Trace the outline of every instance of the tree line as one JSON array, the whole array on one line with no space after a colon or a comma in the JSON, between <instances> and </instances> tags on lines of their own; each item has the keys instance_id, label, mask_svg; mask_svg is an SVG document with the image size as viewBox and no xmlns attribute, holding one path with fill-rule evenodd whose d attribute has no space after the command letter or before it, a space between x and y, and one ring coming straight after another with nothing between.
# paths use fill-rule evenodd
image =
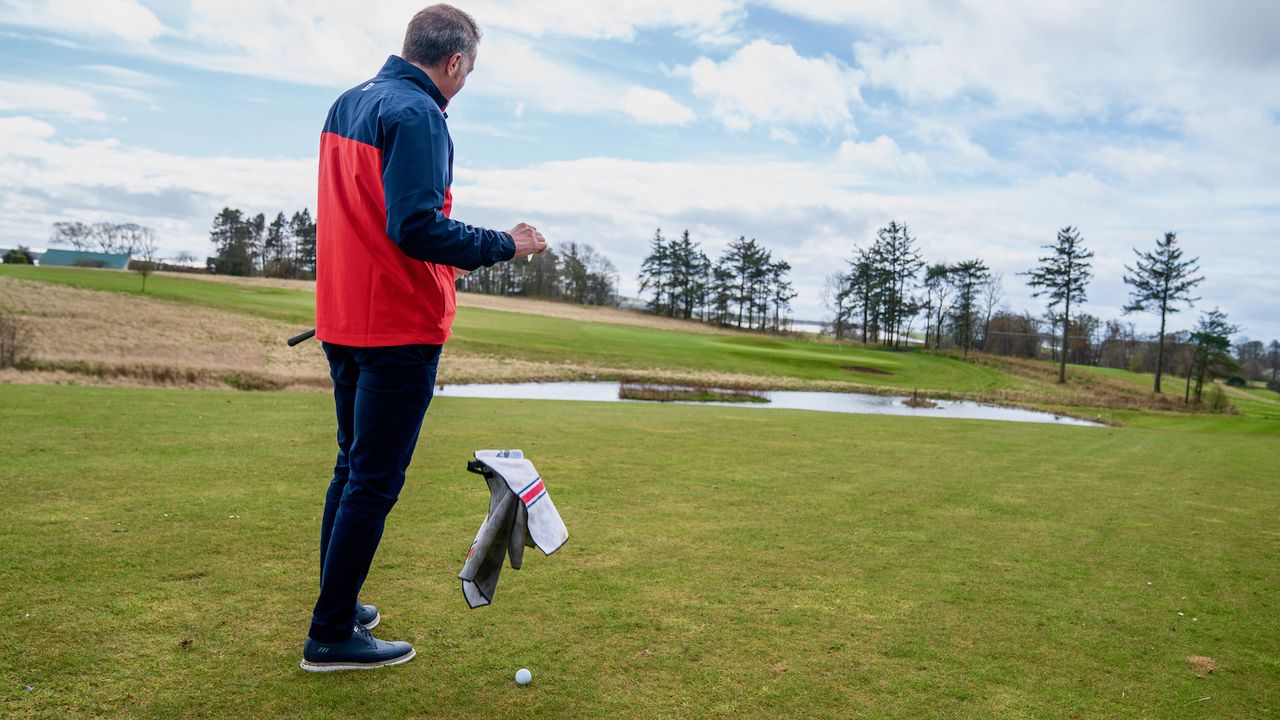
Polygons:
<instances>
[{"instance_id":1,"label":"tree line","mask_svg":"<svg viewBox=\"0 0 1280 720\"><path fill-rule=\"evenodd\" d=\"M1236 346L1236 357L1231 354L1230 336L1239 331L1217 307L1203 314L1193 331L1167 332L1168 318L1200 300L1191 293L1204 280L1196 258L1185 259L1174 232L1164 234L1150 251L1135 250L1135 263L1126 266L1124 280L1131 292L1124 313L1149 312L1160 317L1160 331L1153 340L1138 339L1132 325L1113 320L1105 323L1081 311L1092 276L1092 254L1076 227L1063 227L1036 266L1022 273L1034 295L1046 301L1045 314L1015 313L1000 305L1002 278L979 259L928 264L905 225L894 221L877 231L875 239L864 248L855 247L846 269L828 277L822 294L831 314L830 329L835 336L898 347L914 340L910 331L923 313L925 348L957 347L966 353L974 348L996 354L1036 358L1047 352L1059 365L1059 382L1065 382L1067 362L1118 367L1154 373L1154 392L1162 392L1162 379L1168 369L1187 378L1183 399L1200 403L1205 380L1247 370L1241 381L1264 379L1264 369L1280 363L1280 342L1265 347L1260 341Z\"/></svg>"},{"instance_id":2,"label":"tree line","mask_svg":"<svg viewBox=\"0 0 1280 720\"><path fill-rule=\"evenodd\" d=\"M557 250L550 248L524 262L505 262L477 269L462 278L458 286L461 291L505 296L512 295L566 301L587 305L615 306L619 303L617 269L611 261L588 244L570 241L559 245Z\"/></svg>"},{"instance_id":3,"label":"tree line","mask_svg":"<svg viewBox=\"0 0 1280 720\"><path fill-rule=\"evenodd\" d=\"M775 260L771 252L754 239L748 240L743 235L731 243L714 263L686 229L679 238L666 239L659 228L651 241L649 251L642 263L639 277L640 293L649 295L647 306L657 314L748 329L784 330L789 324L790 302L797 296L788 277L791 267L785 260Z\"/></svg>"},{"instance_id":4,"label":"tree line","mask_svg":"<svg viewBox=\"0 0 1280 720\"><path fill-rule=\"evenodd\" d=\"M214 255L207 259L207 270L216 274L289 278L315 278L316 224L307 208L288 216L280 211L269 224L262 213L251 216L238 209L224 207L214 218L210 232L210 240L214 246Z\"/></svg>"}]
</instances>

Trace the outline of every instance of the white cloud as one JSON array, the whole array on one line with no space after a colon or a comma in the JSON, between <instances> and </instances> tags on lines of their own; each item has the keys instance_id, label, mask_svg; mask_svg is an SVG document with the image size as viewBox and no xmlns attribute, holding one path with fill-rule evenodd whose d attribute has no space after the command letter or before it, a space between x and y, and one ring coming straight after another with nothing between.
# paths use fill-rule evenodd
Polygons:
<instances>
[{"instance_id":1,"label":"white cloud","mask_svg":"<svg viewBox=\"0 0 1280 720\"><path fill-rule=\"evenodd\" d=\"M638 31L662 28L675 28L679 34L695 39L712 40L728 32L733 23L741 17L743 3L735 0L702 0L698 2L683 0L616 0L606 3L585 3L578 0L541 0L537 3L487 0L474 0L465 7L482 26L508 29L535 36L558 35L594 39L632 40Z\"/></svg>"},{"instance_id":2,"label":"white cloud","mask_svg":"<svg viewBox=\"0 0 1280 720\"><path fill-rule=\"evenodd\" d=\"M1280 84L1272 82L1280 57L1280 47L1267 29L1280 25L1280 4L1262 1L1236 0L1213 4L1187 0L1136 0L1124 3L1080 2L1003 2L957 3L946 0L904 0L830 3L823 0L761 0L779 11L855 30L864 39L855 46L856 61L867 72L866 84L889 88L911 103L939 102L970 95L1012 113L1038 112L1058 118L1104 117L1116 110L1122 115L1167 117L1170 111L1193 111L1246 98L1274 106L1280 99Z\"/></svg>"},{"instance_id":3,"label":"white cloud","mask_svg":"<svg viewBox=\"0 0 1280 720\"><path fill-rule=\"evenodd\" d=\"M539 51L533 41L502 33L495 32L482 40L476 68L469 79L464 93L498 97L524 104L526 109L537 108L557 113L587 114L623 111L623 87L615 78L582 68Z\"/></svg>"},{"instance_id":4,"label":"white cloud","mask_svg":"<svg viewBox=\"0 0 1280 720\"><path fill-rule=\"evenodd\" d=\"M0 145L0 149L2 149L7 153L16 151L28 143L52 137L55 133L55 128L49 124L31 117L9 117L0 119L0 140L5 140L5 145Z\"/></svg>"},{"instance_id":5,"label":"white cloud","mask_svg":"<svg viewBox=\"0 0 1280 720\"><path fill-rule=\"evenodd\" d=\"M107 35L131 42L146 42L164 33L164 26L150 10L135 0L5 0L0 5L0 23L44 28L76 35Z\"/></svg>"},{"instance_id":6,"label":"white cloud","mask_svg":"<svg viewBox=\"0 0 1280 720\"><path fill-rule=\"evenodd\" d=\"M184 41L175 47L154 45L147 52L165 61L235 73L331 87L350 86L374 74L389 54L399 54L405 25L422 4L403 2L363 5L333 0L300 6L285 0L193 0L186 23L176 32ZM561 3L532 5L489 3L473 9L484 31L475 72L471 76L463 103L475 96L499 97L525 107L567 114L625 113L651 123L659 119L640 102L657 99L630 97L625 90L633 85L609 71L592 66L591 59L550 52L548 42L521 33L568 35L595 38L627 38L643 28L679 26L689 31L709 32L730 15L734 3L719 3L704 8L672 2L656 4L634 2L615 7ZM658 108L672 111L675 124L686 124L691 112L671 100ZM576 18L564 25L559 20Z\"/></svg>"},{"instance_id":7,"label":"white cloud","mask_svg":"<svg viewBox=\"0 0 1280 720\"><path fill-rule=\"evenodd\" d=\"M238 206L252 212L291 210L314 204L316 160L267 160L250 158L181 156L128 146L114 140L84 141L59 139L52 125L30 117L0 118L0 205L6 209L0 216L0 237L19 239L26 244L41 245L51 222L64 219L134 221L159 229L163 248L206 250L208 222L222 205Z\"/></svg>"},{"instance_id":8,"label":"white cloud","mask_svg":"<svg viewBox=\"0 0 1280 720\"><path fill-rule=\"evenodd\" d=\"M1266 190L1237 195L1226 208L1217 197L1195 192L1131 192L1086 173L1053 175L1003 187L963 189L885 183L874 162L906 177L928 169L886 137L871 142L848 144L830 162L647 162L609 158L592 158L502 170L459 169L455 208L462 220L500 225L528 218L554 241L580 240L597 245L620 267L624 293L636 293L635 275L654 227L672 235L688 227L713 257L741 233L756 238L793 265L795 283L803 295L795 302L799 316L821 315L817 296L823 278L849 258L854 244L866 244L891 218L908 224L930 261L955 261L978 256L1005 275L1005 295L1014 308L1037 310L1042 304L1032 298L1017 273L1029 269L1060 226L1077 225L1096 254L1097 277L1084 311L1113 317L1126 298L1117 268L1131 261L1132 246L1146 247L1166 230L1176 230L1189 255L1203 255L1208 279L1202 293L1260 333L1280 331L1260 302L1227 304L1233 298L1274 296L1278 286L1268 268L1280 265L1280 246L1258 241L1267 235ZM1234 247L1253 247L1247 258L1222 253L1224 238ZM1133 317L1140 329L1147 329L1148 317ZM868 164L850 168L849 160L865 160Z\"/></svg>"},{"instance_id":9,"label":"white cloud","mask_svg":"<svg viewBox=\"0 0 1280 720\"><path fill-rule=\"evenodd\" d=\"M720 64L703 56L687 68L694 94L713 103L713 114L730 130L746 130L754 125L815 126L829 130L840 128L853 129L850 105L861 102L858 87L860 75L830 56L815 58L801 56L789 45L778 45L765 40L754 40Z\"/></svg>"},{"instance_id":10,"label":"white cloud","mask_svg":"<svg viewBox=\"0 0 1280 720\"><path fill-rule=\"evenodd\" d=\"M502 128L472 122L482 115L459 112L458 133L527 134L527 144L543 148L546 113L692 122L709 114L717 120L680 133L672 154L689 162L642 162L608 157L525 166L525 160L485 160L495 170L458 169L457 210L463 219L506 227L518 219L533 219L554 238L598 244L620 267L627 292L654 226L676 233L687 226L713 252L738 234L754 235L795 266L800 315L816 315L816 289L856 242L866 242L889 219L907 221L932 259L984 258L1004 273L1014 307L1036 308L1014 274L1027 268L1059 226L1076 223L1100 256L1089 312L1118 308L1124 292L1115 277L1102 277L1168 229L1203 258L1208 279L1202 295L1224 305L1250 332L1280 334L1265 306L1280 290L1268 268L1279 266L1276 177L1280 177L1280 45L1273 41L1280 3L1135 0L1103 5L1100 1L950 3L944 0L759 0L784 13L832 25L848 32L849 44L831 55L812 56L804 38L769 29L771 41L747 38L729 49L689 49L689 43L723 42L747 32L737 0L677 4L675 1L570 4L476 1L473 10L486 30L479 67L462 99L518 120ZM141 101L128 87L161 95L145 78L93 66L110 84L92 86L77 76L74 87L0 84L0 109L32 116L0 120L0 236L40 242L50 222L69 214L88 219L154 219L169 239L203 249L210 216L224 203L254 210L292 209L314 202L314 159L200 158L154 152L109 141L82 142L55 133L49 117L102 120L118 101L105 93ZM340 0L197 0L163 16L169 29L137 2L0 2L0 23L39 27L99 48L127 49L154 60L327 87L350 87L376 70L387 54L398 51L405 21L425 3L406 1L354 4ZM669 77L684 78L699 103L686 108L662 79L643 78L639 63L689 63L672 51L670 35L686 42L681 51L704 54ZM764 132L723 142L705 132L716 128L758 129ZM872 130L862 143L850 138L854 123Z\"/></svg>"},{"instance_id":11,"label":"white cloud","mask_svg":"<svg viewBox=\"0 0 1280 720\"><path fill-rule=\"evenodd\" d=\"M770 139L792 145L797 145L800 141L798 137L792 132L783 128L774 127L770 129L769 135Z\"/></svg>"},{"instance_id":12,"label":"white cloud","mask_svg":"<svg viewBox=\"0 0 1280 720\"><path fill-rule=\"evenodd\" d=\"M821 317L817 294L824 277L847 260L854 244L865 244L890 218L907 222L931 261L980 257L1006 276L1006 295L1015 308L1038 308L1014 273L1027 269L1060 225L1077 224L1097 256L1098 278L1085 311L1105 314L1123 302L1124 287L1100 270L1129 262L1132 245L1146 246L1166 229L1176 230L1190 255L1203 255L1207 281L1200 294L1218 303L1256 334L1280 333L1261 303L1244 301L1274 295L1276 287L1270 268L1280 266L1280 246L1266 242L1268 188L1234 192L1228 207L1219 196L1185 192L1133 193L1085 172L1047 177L1005 187L956 190L933 185L885 188L878 167L909 177L923 167L887 136L872 141L845 144L826 161L651 162L600 157L504 169L456 168L455 213L464 221L501 228L522 220L536 223L554 243L575 240L595 244L619 266L624 292L635 294L635 274L654 226L673 235L688 227L712 256L739 234L755 237L794 267L798 316ZM39 246L55 219L132 220L158 227L167 250L207 250L208 223L223 204L263 213L296 209L314 203L315 159L200 158L150 151L110 140L89 142L60 139L50 124L32 117L0 119L0 236ZM1222 247L1251 247L1247 258L1224 253Z\"/></svg>"},{"instance_id":13,"label":"white cloud","mask_svg":"<svg viewBox=\"0 0 1280 720\"><path fill-rule=\"evenodd\" d=\"M0 80L0 110L44 114L60 115L78 119L93 120L106 120L107 116L91 93L71 87L35 82Z\"/></svg>"},{"instance_id":14,"label":"white cloud","mask_svg":"<svg viewBox=\"0 0 1280 720\"><path fill-rule=\"evenodd\" d=\"M623 110L634 119L644 124L661 124L686 125L697 119L694 112L678 102L665 92L636 86L629 89L623 100Z\"/></svg>"},{"instance_id":15,"label":"white cloud","mask_svg":"<svg viewBox=\"0 0 1280 720\"><path fill-rule=\"evenodd\" d=\"M842 141L837 154L840 162L857 170L862 174L871 177L882 175L912 179L925 179L931 176L928 164L922 156L916 153L905 153L892 138L881 134L872 142L860 143L852 140Z\"/></svg>"},{"instance_id":16,"label":"white cloud","mask_svg":"<svg viewBox=\"0 0 1280 720\"><path fill-rule=\"evenodd\" d=\"M119 66L98 64L83 66L83 69L108 76L117 83L134 87L147 87L171 84L167 81L154 75Z\"/></svg>"}]
</instances>

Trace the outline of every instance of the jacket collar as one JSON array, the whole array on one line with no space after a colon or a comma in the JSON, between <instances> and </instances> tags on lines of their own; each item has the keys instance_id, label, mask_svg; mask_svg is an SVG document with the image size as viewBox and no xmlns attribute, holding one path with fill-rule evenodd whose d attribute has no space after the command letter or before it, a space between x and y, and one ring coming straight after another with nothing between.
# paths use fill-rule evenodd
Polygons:
<instances>
[{"instance_id":1,"label":"jacket collar","mask_svg":"<svg viewBox=\"0 0 1280 720\"><path fill-rule=\"evenodd\" d=\"M406 79L418 86L434 100L442 111L447 107L448 101L427 74L418 67L398 56L391 54L378 74L378 78L391 79Z\"/></svg>"}]
</instances>

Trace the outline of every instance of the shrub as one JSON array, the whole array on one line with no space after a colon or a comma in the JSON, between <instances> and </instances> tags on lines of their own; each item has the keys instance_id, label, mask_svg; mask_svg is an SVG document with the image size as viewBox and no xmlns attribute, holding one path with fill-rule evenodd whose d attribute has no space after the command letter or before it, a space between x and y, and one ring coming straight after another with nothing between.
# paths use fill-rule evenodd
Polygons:
<instances>
[{"instance_id":1,"label":"shrub","mask_svg":"<svg viewBox=\"0 0 1280 720\"><path fill-rule=\"evenodd\" d=\"M1246 379L1238 375L1233 375L1226 381L1228 386L1244 388L1248 386L1248 383Z\"/></svg>"},{"instance_id":2,"label":"shrub","mask_svg":"<svg viewBox=\"0 0 1280 720\"><path fill-rule=\"evenodd\" d=\"M223 376L223 382L235 389L245 391L277 391L284 389L284 383L278 381L257 373L245 372L232 372Z\"/></svg>"},{"instance_id":3,"label":"shrub","mask_svg":"<svg viewBox=\"0 0 1280 720\"><path fill-rule=\"evenodd\" d=\"M27 264L29 265L34 263L34 257L28 248L20 245L18 248L10 250L4 254L2 262L6 264Z\"/></svg>"},{"instance_id":4,"label":"shrub","mask_svg":"<svg viewBox=\"0 0 1280 720\"><path fill-rule=\"evenodd\" d=\"M1232 411L1232 407L1222 386L1215 383L1210 390L1208 398L1208 408L1211 412L1218 413L1227 413Z\"/></svg>"},{"instance_id":5,"label":"shrub","mask_svg":"<svg viewBox=\"0 0 1280 720\"><path fill-rule=\"evenodd\" d=\"M1274 379L1268 381L1266 385L1267 389L1271 390L1275 392L1280 393L1280 379Z\"/></svg>"},{"instance_id":6,"label":"shrub","mask_svg":"<svg viewBox=\"0 0 1280 720\"><path fill-rule=\"evenodd\" d=\"M14 367L21 368L26 366L30 362L29 329L19 321L14 314L7 312L0 312L0 368Z\"/></svg>"}]
</instances>

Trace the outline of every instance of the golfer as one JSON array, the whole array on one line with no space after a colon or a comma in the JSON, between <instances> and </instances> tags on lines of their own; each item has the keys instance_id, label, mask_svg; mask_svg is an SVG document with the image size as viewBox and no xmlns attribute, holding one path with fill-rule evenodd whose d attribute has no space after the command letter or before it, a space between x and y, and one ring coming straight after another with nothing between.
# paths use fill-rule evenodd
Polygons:
<instances>
[{"instance_id":1,"label":"golfer","mask_svg":"<svg viewBox=\"0 0 1280 720\"><path fill-rule=\"evenodd\" d=\"M329 361L336 408L338 453L323 512L320 541L320 587L300 667L317 672L392 666L412 660L415 651L408 643L377 640L368 631L380 622L378 610L357 600L383 532L386 517L398 498L433 392L438 360L456 314L455 279L479 267L529 256L546 248L545 238L524 222L505 232L471 226L450 218L453 147L446 121L446 104L461 90L476 61L480 30L470 15L443 3L422 10L408 24L401 58L391 55L376 76L342 94L329 111L320 144L317 256L316 332Z\"/></svg>"}]
</instances>

